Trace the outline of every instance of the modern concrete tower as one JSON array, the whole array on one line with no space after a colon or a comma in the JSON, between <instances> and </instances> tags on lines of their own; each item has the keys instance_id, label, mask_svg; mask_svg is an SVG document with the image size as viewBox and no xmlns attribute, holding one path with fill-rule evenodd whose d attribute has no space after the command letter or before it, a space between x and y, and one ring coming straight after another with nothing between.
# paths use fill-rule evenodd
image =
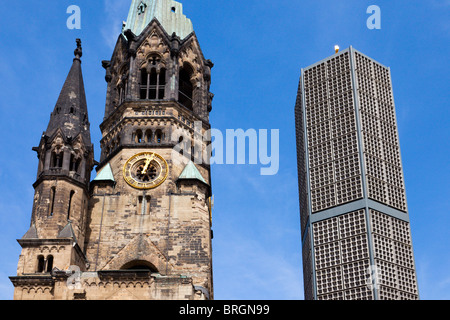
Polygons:
<instances>
[{"instance_id":1,"label":"modern concrete tower","mask_svg":"<svg viewBox=\"0 0 450 320\"><path fill-rule=\"evenodd\" d=\"M16 287L14 298L18 300L38 299L57 300L202 300L213 299L211 196L211 181L207 137L213 95L210 91L212 62L204 58L190 20L182 13L182 4L171 0L133 0L128 17L110 60L102 62L106 75L107 88L105 114L100 127L102 135L100 162L94 161L87 119L87 110L81 71L81 45L76 49L74 63L51 118L49 126L36 150L40 158L35 200L30 230L19 242L23 248L18 267L18 275L10 278ZM90 182L90 173L95 163L98 175Z\"/></svg>"},{"instance_id":2,"label":"modern concrete tower","mask_svg":"<svg viewBox=\"0 0 450 320\"><path fill-rule=\"evenodd\" d=\"M297 143L305 298L309 300L350 299L388 300L399 299L419 299L399 143L390 69L350 47L345 50L302 70L295 111Z\"/></svg>"}]
</instances>

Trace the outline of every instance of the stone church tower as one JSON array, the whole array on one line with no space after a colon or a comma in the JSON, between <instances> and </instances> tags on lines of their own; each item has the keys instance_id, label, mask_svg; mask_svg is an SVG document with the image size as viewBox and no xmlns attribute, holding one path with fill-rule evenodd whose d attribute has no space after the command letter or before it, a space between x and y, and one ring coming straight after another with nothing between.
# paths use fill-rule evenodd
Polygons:
<instances>
[{"instance_id":1,"label":"stone church tower","mask_svg":"<svg viewBox=\"0 0 450 320\"><path fill-rule=\"evenodd\" d=\"M119 37L111 59L101 62L106 71L107 90L105 115L100 128L102 133L100 162L94 160L81 67L82 47L78 39L73 64L50 119L48 127L35 150L39 157L38 173L30 229L19 242L22 248L16 276L10 278L15 287L14 299L40 299L61 300L84 299L98 300L111 299L213 299L211 208L211 182L208 150L210 146L208 139L209 117L213 95L210 91L212 61L204 58L190 20L183 15L181 3L170 0L133 0L127 21ZM90 173L96 164L97 176L91 181Z\"/></svg>"}]
</instances>

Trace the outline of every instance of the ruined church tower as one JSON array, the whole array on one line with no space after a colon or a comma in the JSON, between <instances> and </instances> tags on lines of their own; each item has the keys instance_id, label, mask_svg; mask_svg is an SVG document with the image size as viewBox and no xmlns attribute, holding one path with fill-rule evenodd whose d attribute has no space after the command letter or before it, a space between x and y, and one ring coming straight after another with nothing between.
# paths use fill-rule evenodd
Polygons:
<instances>
[{"instance_id":1,"label":"ruined church tower","mask_svg":"<svg viewBox=\"0 0 450 320\"><path fill-rule=\"evenodd\" d=\"M181 3L170 0L133 0L128 17L110 60L102 61L107 85L105 115L100 127L102 135L100 160L95 162L90 135L86 100L81 69L81 40L77 42L73 64L39 146L33 149L38 153L39 162L30 230L18 241L22 248L16 276L10 278L15 287L14 299L87 300L133 299L192 300L213 299L211 207L211 181L209 161L209 143L204 137L210 128L209 118L213 96L210 91L212 62L204 58L190 20L183 15ZM91 181L90 173L96 164L97 176Z\"/></svg>"}]
</instances>

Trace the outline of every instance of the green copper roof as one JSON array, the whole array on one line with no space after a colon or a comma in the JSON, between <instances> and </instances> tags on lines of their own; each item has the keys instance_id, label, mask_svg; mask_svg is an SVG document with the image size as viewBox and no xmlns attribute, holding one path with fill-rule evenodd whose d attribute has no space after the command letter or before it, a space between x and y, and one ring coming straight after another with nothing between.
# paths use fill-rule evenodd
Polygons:
<instances>
[{"instance_id":1,"label":"green copper roof","mask_svg":"<svg viewBox=\"0 0 450 320\"><path fill-rule=\"evenodd\" d=\"M189 179L194 179L199 180L204 183L207 184L208 184L200 173L195 165L191 160L187 165L184 170L179 177L178 180Z\"/></svg>"},{"instance_id":2,"label":"green copper roof","mask_svg":"<svg viewBox=\"0 0 450 320\"><path fill-rule=\"evenodd\" d=\"M172 0L133 0L131 6L124 30L130 29L135 35L139 36L141 33L154 18L156 18L170 36L175 32L182 40L191 33L193 32L193 26L191 20L186 17L183 13L182 3Z\"/></svg>"},{"instance_id":3,"label":"green copper roof","mask_svg":"<svg viewBox=\"0 0 450 320\"><path fill-rule=\"evenodd\" d=\"M108 163L98 174L94 181L111 181L115 182L115 181L110 164Z\"/></svg>"}]
</instances>

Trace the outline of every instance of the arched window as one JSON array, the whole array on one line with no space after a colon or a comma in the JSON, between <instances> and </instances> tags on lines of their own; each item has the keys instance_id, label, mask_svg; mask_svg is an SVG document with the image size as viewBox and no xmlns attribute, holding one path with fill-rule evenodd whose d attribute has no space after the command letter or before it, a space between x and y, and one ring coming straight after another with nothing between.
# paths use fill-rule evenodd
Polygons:
<instances>
[{"instance_id":1,"label":"arched window","mask_svg":"<svg viewBox=\"0 0 450 320\"><path fill-rule=\"evenodd\" d=\"M56 153L58 152L54 151L52 152L51 163L51 167L54 168L62 168L63 164L64 153L62 152Z\"/></svg>"},{"instance_id":2,"label":"arched window","mask_svg":"<svg viewBox=\"0 0 450 320\"><path fill-rule=\"evenodd\" d=\"M159 129L157 131L156 129L155 136L155 142L159 144L162 143L162 142L164 138L163 132Z\"/></svg>"},{"instance_id":3,"label":"arched window","mask_svg":"<svg viewBox=\"0 0 450 320\"><path fill-rule=\"evenodd\" d=\"M187 64L180 69L179 78L179 102L187 108L191 110L193 109L193 86L191 82L191 77L193 73L192 69L191 69Z\"/></svg>"},{"instance_id":4,"label":"arched window","mask_svg":"<svg viewBox=\"0 0 450 320\"><path fill-rule=\"evenodd\" d=\"M132 270L149 271L155 273L159 272L158 271L156 267L151 263L147 261L139 260L135 260L125 264L122 268L119 268L122 270Z\"/></svg>"},{"instance_id":5,"label":"arched window","mask_svg":"<svg viewBox=\"0 0 450 320\"><path fill-rule=\"evenodd\" d=\"M150 74L149 90L149 94L147 99L151 99L153 100L157 99L157 89L158 75L156 69L152 68Z\"/></svg>"},{"instance_id":6,"label":"arched window","mask_svg":"<svg viewBox=\"0 0 450 320\"><path fill-rule=\"evenodd\" d=\"M145 136L145 142L147 143L151 143L152 141L153 133L152 135L152 130L148 129L147 131L146 129Z\"/></svg>"},{"instance_id":7,"label":"arched window","mask_svg":"<svg viewBox=\"0 0 450 320\"><path fill-rule=\"evenodd\" d=\"M54 212L54 208L56 192L56 187L52 187L50 191L50 199L49 215L52 216L53 216Z\"/></svg>"},{"instance_id":8,"label":"arched window","mask_svg":"<svg viewBox=\"0 0 450 320\"><path fill-rule=\"evenodd\" d=\"M45 268L45 261L44 256L40 255L39 257L38 255L37 268L37 273L41 273L44 272Z\"/></svg>"},{"instance_id":9,"label":"arched window","mask_svg":"<svg viewBox=\"0 0 450 320\"><path fill-rule=\"evenodd\" d=\"M140 92L140 99L148 99L148 94L147 85L149 82L149 76L146 69L141 69L141 73Z\"/></svg>"},{"instance_id":10,"label":"arched window","mask_svg":"<svg viewBox=\"0 0 450 320\"><path fill-rule=\"evenodd\" d=\"M163 68L160 70L159 77L159 88L158 99L164 99L165 97L166 76L166 70L167 69Z\"/></svg>"},{"instance_id":11,"label":"arched window","mask_svg":"<svg viewBox=\"0 0 450 320\"><path fill-rule=\"evenodd\" d=\"M70 193L69 200L67 215L67 220L70 220L71 209L72 205L73 198L75 194L75 191L72 190Z\"/></svg>"},{"instance_id":12,"label":"arched window","mask_svg":"<svg viewBox=\"0 0 450 320\"><path fill-rule=\"evenodd\" d=\"M135 142L138 143L142 143L143 141L143 135L142 130L138 129L136 132L135 137Z\"/></svg>"},{"instance_id":13,"label":"arched window","mask_svg":"<svg viewBox=\"0 0 450 320\"><path fill-rule=\"evenodd\" d=\"M125 100L128 87L128 71L127 71L125 66L122 68L118 74L117 81L116 85L117 99L119 105Z\"/></svg>"},{"instance_id":14,"label":"arched window","mask_svg":"<svg viewBox=\"0 0 450 320\"><path fill-rule=\"evenodd\" d=\"M51 272L53 268L53 264L54 258L52 255L49 255L47 258L47 263L46 272L50 273Z\"/></svg>"},{"instance_id":15,"label":"arched window","mask_svg":"<svg viewBox=\"0 0 450 320\"><path fill-rule=\"evenodd\" d=\"M150 58L146 67L141 69L140 94L140 99L146 99L155 100L164 99L165 95L166 75L166 70L161 62L161 58L157 56L154 56Z\"/></svg>"},{"instance_id":16,"label":"arched window","mask_svg":"<svg viewBox=\"0 0 450 320\"><path fill-rule=\"evenodd\" d=\"M71 156L70 167L70 171L79 173L78 172L80 167L81 162L81 158L76 158L75 155L72 154Z\"/></svg>"}]
</instances>

